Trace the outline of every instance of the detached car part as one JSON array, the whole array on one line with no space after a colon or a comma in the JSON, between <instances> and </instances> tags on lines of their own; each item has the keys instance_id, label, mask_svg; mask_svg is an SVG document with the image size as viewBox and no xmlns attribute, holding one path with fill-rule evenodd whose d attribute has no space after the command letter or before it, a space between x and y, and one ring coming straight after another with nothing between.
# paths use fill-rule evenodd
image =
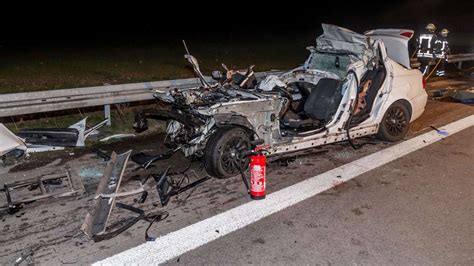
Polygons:
<instances>
[{"instance_id":1,"label":"detached car part","mask_svg":"<svg viewBox=\"0 0 474 266\"><path fill-rule=\"evenodd\" d=\"M33 179L17 182L10 184L4 184L4 190L6 195L8 212L13 213L20 209L24 204L48 198L52 198L65 197L79 195L85 192L84 186L80 178L75 175L70 175L69 171L64 172L66 173L46 175Z\"/></svg>"},{"instance_id":2,"label":"detached car part","mask_svg":"<svg viewBox=\"0 0 474 266\"><path fill-rule=\"evenodd\" d=\"M87 116L85 118L67 128L43 128L23 129L19 131L17 135L21 138L25 140L28 145L33 145L57 147L81 147L85 146L85 139L93 133L94 131L103 126L108 122L108 118L102 121L90 128L86 127Z\"/></svg>"},{"instance_id":3,"label":"detached car part","mask_svg":"<svg viewBox=\"0 0 474 266\"><path fill-rule=\"evenodd\" d=\"M115 197L103 197L99 195L117 194L121 184L123 174L131 152L131 150L122 154L118 155L114 152L111 155L97 189L96 196L100 196L93 200L93 208L92 212L87 213L87 215L81 229L85 234L91 238L97 235L103 234L105 232L108 220L111 214L113 206L115 205Z\"/></svg>"},{"instance_id":4,"label":"detached car part","mask_svg":"<svg viewBox=\"0 0 474 266\"><path fill-rule=\"evenodd\" d=\"M20 154L24 154L27 149L26 145L23 140L18 137L7 128L1 123L0 124L0 156L2 156L6 154L15 150L21 151L20 152Z\"/></svg>"},{"instance_id":5,"label":"detached car part","mask_svg":"<svg viewBox=\"0 0 474 266\"><path fill-rule=\"evenodd\" d=\"M126 165L132 150L119 155L114 152L111 155L102 178L98 186L93 202L93 208L92 212L87 213L86 217L81 229L87 236L97 242L109 239L115 237L129 228L142 219L150 223L145 232L145 241L152 241L156 238L149 236L148 231L153 223L167 218L169 213L162 211L150 214L147 214L141 209L121 203L115 203L116 197L131 196L142 192L141 202L145 201L147 193L144 189L142 183L140 188L132 191L122 192L118 192ZM108 221L114 206L127 210L138 215L123 220L108 226Z\"/></svg>"}]
</instances>

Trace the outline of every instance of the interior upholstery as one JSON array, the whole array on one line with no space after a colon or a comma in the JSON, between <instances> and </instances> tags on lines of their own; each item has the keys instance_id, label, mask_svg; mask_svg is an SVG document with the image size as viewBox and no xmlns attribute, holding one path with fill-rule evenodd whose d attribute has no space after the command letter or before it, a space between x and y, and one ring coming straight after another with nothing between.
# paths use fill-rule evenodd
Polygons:
<instances>
[{"instance_id":1,"label":"interior upholstery","mask_svg":"<svg viewBox=\"0 0 474 266\"><path fill-rule=\"evenodd\" d=\"M304 111L307 116L313 119L323 121L328 122L337 110L342 99L342 90L341 81L333 79L326 78L322 78L311 92L306 101L304 105Z\"/></svg>"},{"instance_id":2,"label":"interior upholstery","mask_svg":"<svg viewBox=\"0 0 474 266\"><path fill-rule=\"evenodd\" d=\"M367 94L365 100L366 100L366 104L365 108L354 117L351 124L357 124L363 121L369 117L376 97L384 81L386 76L386 70L382 67L372 70L368 70L362 79L361 84L370 79L372 82L371 86L368 89Z\"/></svg>"}]
</instances>

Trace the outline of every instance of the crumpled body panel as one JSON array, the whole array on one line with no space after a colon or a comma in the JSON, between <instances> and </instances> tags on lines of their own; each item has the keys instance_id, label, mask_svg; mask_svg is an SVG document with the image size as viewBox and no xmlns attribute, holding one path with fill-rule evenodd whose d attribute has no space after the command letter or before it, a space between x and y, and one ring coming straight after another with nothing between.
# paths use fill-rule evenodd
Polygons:
<instances>
[{"instance_id":1,"label":"crumpled body panel","mask_svg":"<svg viewBox=\"0 0 474 266\"><path fill-rule=\"evenodd\" d=\"M13 150L17 149L21 150L26 151L26 146L24 142L9 130L1 123L0 124L0 156L2 156Z\"/></svg>"}]
</instances>

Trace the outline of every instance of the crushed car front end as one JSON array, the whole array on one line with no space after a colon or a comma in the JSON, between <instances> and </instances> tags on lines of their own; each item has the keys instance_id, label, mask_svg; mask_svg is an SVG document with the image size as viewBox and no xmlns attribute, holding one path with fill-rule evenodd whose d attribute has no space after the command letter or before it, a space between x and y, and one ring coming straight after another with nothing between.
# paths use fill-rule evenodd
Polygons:
<instances>
[{"instance_id":1,"label":"crushed car front end","mask_svg":"<svg viewBox=\"0 0 474 266\"><path fill-rule=\"evenodd\" d=\"M149 109L143 110L136 115L134 127L138 131L142 131L148 128L147 118L167 121L166 130L168 144L181 150L186 157L200 157L204 156L206 145L210 137L221 128L232 126L244 129L248 134L250 140L262 140L266 143L272 143L272 139L279 136L279 113L286 101L276 94L264 94L238 86L233 82L207 82L201 86L185 89L174 89L163 91L155 91L154 96L161 104L163 108Z\"/></svg>"},{"instance_id":2,"label":"crushed car front end","mask_svg":"<svg viewBox=\"0 0 474 266\"><path fill-rule=\"evenodd\" d=\"M273 134L279 134L273 130L278 128L278 112L281 108L281 101L276 97L259 97L251 100L242 100L218 103L210 106L204 106L187 109L175 109L175 112L189 119L198 120L201 122L190 124L191 123L184 124L182 119L170 119L167 126L167 134L170 141L181 146L181 150L187 157L192 156L202 157L208 138L219 128L230 126L235 126L240 127L248 131L252 139L261 139L270 144Z\"/></svg>"}]
</instances>

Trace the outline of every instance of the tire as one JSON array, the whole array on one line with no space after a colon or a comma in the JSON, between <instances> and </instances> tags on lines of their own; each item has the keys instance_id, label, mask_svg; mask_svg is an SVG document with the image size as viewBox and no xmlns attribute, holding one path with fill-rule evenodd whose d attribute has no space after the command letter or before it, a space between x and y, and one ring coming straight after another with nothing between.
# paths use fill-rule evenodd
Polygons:
<instances>
[{"instance_id":1,"label":"tire","mask_svg":"<svg viewBox=\"0 0 474 266\"><path fill-rule=\"evenodd\" d=\"M402 140L406 135L409 129L410 117L410 113L407 107L400 102L395 102L387 109L381 122L378 130L377 137L383 141L394 142Z\"/></svg>"},{"instance_id":2,"label":"tire","mask_svg":"<svg viewBox=\"0 0 474 266\"><path fill-rule=\"evenodd\" d=\"M210 175L220 179L224 178L228 178L239 174L239 170L235 164L236 162L243 170L247 169L249 162L249 157L243 158L239 156L243 151L247 151L251 149L250 142L250 138L248 133L244 128L230 126L232 127L226 127L220 128L211 136L206 145L204 157L204 163L206 170Z\"/></svg>"}]
</instances>

